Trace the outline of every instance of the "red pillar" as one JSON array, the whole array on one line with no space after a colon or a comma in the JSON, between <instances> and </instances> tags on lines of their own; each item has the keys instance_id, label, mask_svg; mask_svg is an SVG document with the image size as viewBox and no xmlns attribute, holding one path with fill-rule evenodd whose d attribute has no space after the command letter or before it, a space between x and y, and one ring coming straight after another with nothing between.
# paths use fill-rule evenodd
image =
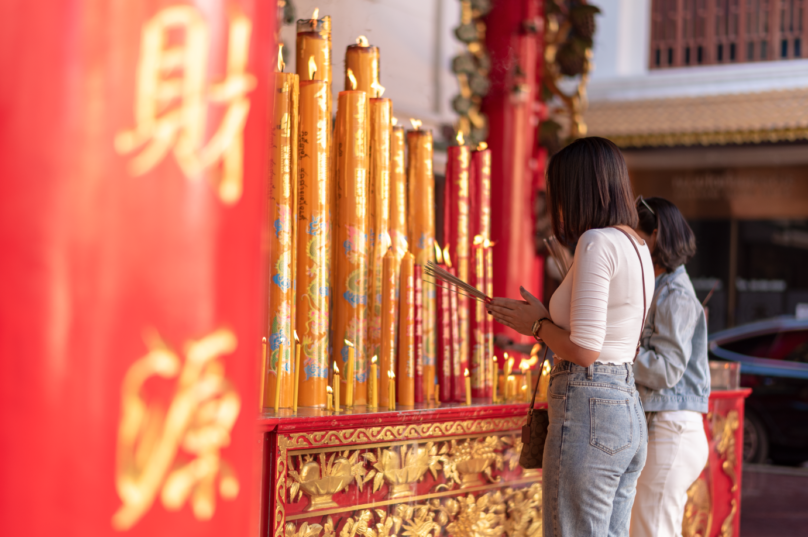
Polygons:
<instances>
[{"instance_id":1,"label":"red pillar","mask_svg":"<svg viewBox=\"0 0 808 537\"><path fill-rule=\"evenodd\" d=\"M492 87L484 102L483 111L488 116L489 124L488 142L492 150L492 239L496 244L494 251L494 295L520 299L519 287L523 286L538 297L542 297L542 259L535 255L533 206L536 188L542 184L543 160L536 140L540 106L539 101L543 54L542 30L543 26L543 6L541 0L514 0L506 2L497 2L486 18L486 44L491 57L492 69L490 75ZM501 325L495 323L495 332L524 340L528 339Z\"/></svg>"},{"instance_id":2,"label":"red pillar","mask_svg":"<svg viewBox=\"0 0 808 537\"><path fill-rule=\"evenodd\" d=\"M269 83L274 59L275 3L251 0L103 2L87 0L13 1L0 8L0 33L3 37L0 96L0 458L0 536L194 535L251 535L258 524L254 454L262 310L261 232L268 141ZM149 111L149 98L169 95L174 87L180 93ZM173 59L164 55L169 46L190 51ZM208 142L222 132L224 152ZM155 49L143 45L148 35L158 36ZM236 120L230 132L221 129L225 117ZM205 124L189 122L203 111L208 113ZM165 84L167 77L183 78L180 85ZM155 71L150 61L164 61L164 69ZM246 125L237 120L247 104ZM230 82L229 92L215 83ZM153 162L142 156L154 149ZM170 147L160 154L162 139ZM158 82L151 94L148 80Z\"/></svg>"}]
</instances>

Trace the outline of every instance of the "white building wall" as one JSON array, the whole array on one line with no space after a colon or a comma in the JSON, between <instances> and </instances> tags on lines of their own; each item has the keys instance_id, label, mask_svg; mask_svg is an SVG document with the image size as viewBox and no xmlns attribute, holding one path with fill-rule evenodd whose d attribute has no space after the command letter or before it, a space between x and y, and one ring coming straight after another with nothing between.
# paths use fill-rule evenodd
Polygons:
<instances>
[{"instance_id":1,"label":"white building wall","mask_svg":"<svg viewBox=\"0 0 808 537\"><path fill-rule=\"evenodd\" d=\"M594 67L588 89L589 101L646 99L755 92L783 89L808 88L808 59L704 66L654 70L649 69L650 15L651 0L592 0L603 12L597 19L597 29L594 46Z\"/></svg>"}]
</instances>

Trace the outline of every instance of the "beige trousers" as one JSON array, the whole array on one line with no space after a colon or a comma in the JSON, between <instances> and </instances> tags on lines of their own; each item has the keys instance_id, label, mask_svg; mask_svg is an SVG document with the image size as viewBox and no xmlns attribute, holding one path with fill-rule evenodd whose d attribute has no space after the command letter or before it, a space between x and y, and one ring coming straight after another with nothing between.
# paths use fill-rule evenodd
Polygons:
<instances>
[{"instance_id":1,"label":"beige trousers","mask_svg":"<svg viewBox=\"0 0 808 537\"><path fill-rule=\"evenodd\" d=\"M647 460L638 480L636 495L631 515L630 537L682 537L682 524L688 489L701 473L707 462L709 448L702 421L664 421L654 417L649 427L649 439Z\"/></svg>"}]
</instances>

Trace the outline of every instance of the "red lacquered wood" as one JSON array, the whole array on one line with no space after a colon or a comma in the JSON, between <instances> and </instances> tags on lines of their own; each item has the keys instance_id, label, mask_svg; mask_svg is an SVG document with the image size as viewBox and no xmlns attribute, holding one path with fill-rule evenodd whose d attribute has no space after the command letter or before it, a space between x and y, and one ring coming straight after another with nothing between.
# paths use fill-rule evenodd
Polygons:
<instances>
[{"instance_id":1,"label":"red lacquered wood","mask_svg":"<svg viewBox=\"0 0 808 537\"><path fill-rule=\"evenodd\" d=\"M234 500L224 500L216 490L213 517L207 521L195 518L186 500L176 512L167 510L158 499L125 536L245 536L257 533L258 516L253 453L262 316L261 231L268 153L269 83L275 56L275 4L250 0L91 2L75 0L11 1L0 6L0 28L4 51L0 56L0 251L0 477L0 536L115 536L111 520L122 503L116 488L116 457L124 374L156 344L155 333L184 360L186 344L223 328L234 336L238 346L218 359L242 404L222 456L240 481L240 492ZM135 102L143 26L161 10L174 5L199 9L208 28L206 84L225 79L230 17L243 16L253 22L246 68L257 84L248 94L250 108L243 134L243 193L236 204L226 205L217 194L220 165L188 179L171 151L149 172L135 177L127 169L133 155L115 152L116 134L135 127ZM168 406L177 380L149 379L143 399ZM210 109L205 143L219 127L224 106ZM192 459L185 453L177 464Z\"/></svg>"}]
</instances>

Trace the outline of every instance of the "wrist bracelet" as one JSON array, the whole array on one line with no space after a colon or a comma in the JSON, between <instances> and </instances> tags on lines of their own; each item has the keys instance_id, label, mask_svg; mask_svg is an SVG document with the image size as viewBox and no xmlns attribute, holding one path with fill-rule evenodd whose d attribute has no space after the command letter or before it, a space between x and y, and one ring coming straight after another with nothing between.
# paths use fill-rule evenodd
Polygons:
<instances>
[{"instance_id":1,"label":"wrist bracelet","mask_svg":"<svg viewBox=\"0 0 808 537\"><path fill-rule=\"evenodd\" d=\"M539 335L538 335L540 331L542 323L546 320L551 320L547 317L544 317L534 322L532 329L532 333L534 338L538 340L540 339Z\"/></svg>"}]
</instances>

